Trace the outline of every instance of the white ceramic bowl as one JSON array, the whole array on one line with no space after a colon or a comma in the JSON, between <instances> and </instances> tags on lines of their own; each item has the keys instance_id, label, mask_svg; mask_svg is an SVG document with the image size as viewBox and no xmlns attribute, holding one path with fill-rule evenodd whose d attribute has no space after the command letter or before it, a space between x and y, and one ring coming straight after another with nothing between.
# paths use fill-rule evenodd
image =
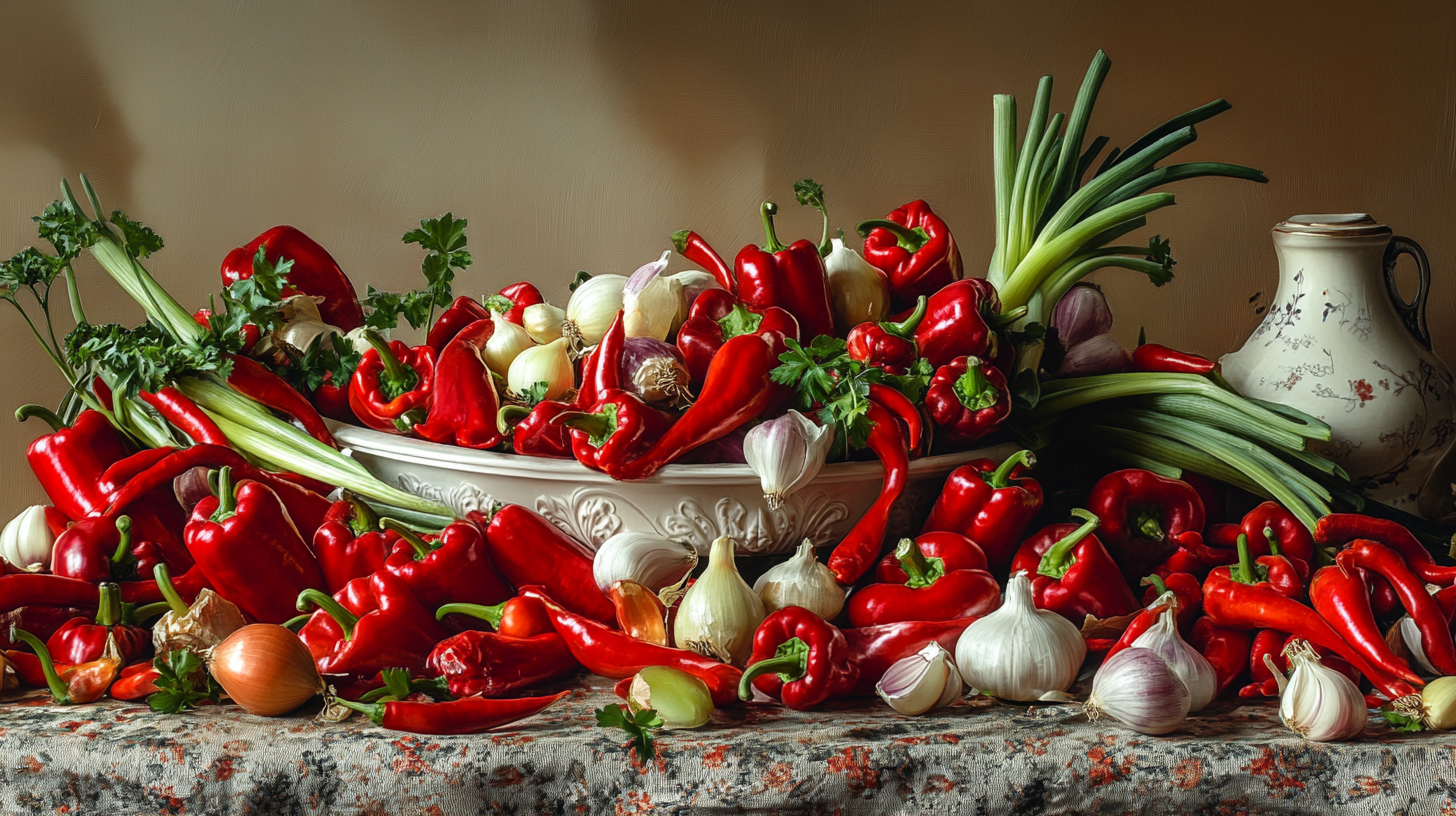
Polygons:
<instances>
[{"instance_id":1,"label":"white ceramic bowl","mask_svg":"<svg viewBox=\"0 0 1456 816\"><path fill-rule=\"evenodd\" d=\"M818 547L841 539L879 495L883 471L878 461L828 464L813 482L772 511L763 499L759 479L746 464L668 465L651 479L620 483L573 460L541 458L459 448L348 425L333 426L337 442L381 480L449 506L458 513L488 509L495 501L529 506L592 549L621 531L654 532L664 537L691 543L704 555L719 534L734 538L740 555L766 555L790 552L806 537ZM974 458L1002 459L1016 450L1010 444L918 459L911 463L908 488L892 512L889 536L916 535L950 470Z\"/></svg>"}]
</instances>

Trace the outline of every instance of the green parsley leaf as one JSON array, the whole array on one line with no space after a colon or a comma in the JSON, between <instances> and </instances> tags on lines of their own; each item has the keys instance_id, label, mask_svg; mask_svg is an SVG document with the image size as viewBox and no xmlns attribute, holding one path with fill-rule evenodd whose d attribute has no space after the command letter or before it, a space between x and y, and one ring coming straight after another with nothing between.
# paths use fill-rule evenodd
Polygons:
<instances>
[{"instance_id":1,"label":"green parsley leaf","mask_svg":"<svg viewBox=\"0 0 1456 816\"><path fill-rule=\"evenodd\" d=\"M1419 717L1403 714L1393 711L1381 711L1382 718L1397 732L1416 732L1425 729Z\"/></svg>"},{"instance_id":2,"label":"green parsley leaf","mask_svg":"<svg viewBox=\"0 0 1456 816\"><path fill-rule=\"evenodd\" d=\"M430 312L435 303L435 294L424 289L401 294L377 290L371 284L362 303L371 309L365 320L366 327L378 330L390 330L396 327L401 316L414 328L418 329L428 321Z\"/></svg>"},{"instance_id":3,"label":"green parsley leaf","mask_svg":"<svg viewBox=\"0 0 1456 816\"><path fill-rule=\"evenodd\" d=\"M48 288L65 265L59 258L44 253L33 247L28 247L0 264L0 285L11 289L40 286Z\"/></svg>"},{"instance_id":4,"label":"green parsley leaf","mask_svg":"<svg viewBox=\"0 0 1456 816\"><path fill-rule=\"evenodd\" d=\"M277 369L278 373L296 389L305 394L313 393L326 382L345 388L363 356L354 346L337 333L330 332L316 336L302 355L285 346L284 350L289 356L288 361Z\"/></svg>"},{"instance_id":5,"label":"green parsley leaf","mask_svg":"<svg viewBox=\"0 0 1456 816\"><path fill-rule=\"evenodd\" d=\"M645 709L633 715L622 705L610 705L594 711L598 725L605 728L620 728L627 732L631 740L623 746L636 749L636 756L639 763L645 764L656 756L651 730L662 727L663 721L653 709Z\"/></svg>"},{"instance_id":6,"label":"green parsley leaf","mask_svg":"<svg viewBox=\"0 0 1456 816\"><path fill-rule=\"evenodd\" d=\"M40 216L35 216L32 220L36 222L39 236L53 245L62 262L66 263L78 256L82 250L93 245L98 239L100 234L98 226L64 202L56 201L50 204Z\"/></svg>"},{"instance_id":7,"label":"green parsley leaf","mask_svg":"<svg viewBox=\"0 0 1456 816\"><path fill-rule=\"evenodd\" d=\"M217 346L223 353L237 353L243 350L244 337L243 332L246 325L254 325L264 334L269 334L282 324L283 290L294 261L282 258L275 264L267 259L265 247L260 246L253 259L253 273L250 277L237 280L224 289L221 296L224 308L220 311L213 306L208 322L208 338L204 343Z\"/></svg>"},{"instance_id":8,"label":"green parsley leaf","mask_svg":"<svg viewBox=\"0 0 1456 816\"><path fill-rule=\"evenodd\" d=\"M139 222L128 219L122 210L114 210L109 218L110 222L118 227L122 233L123 249L134 259L145 258L164 247L162 238L149 228Z\"/></svg>"},{"instance_id":9,"label":"green parsley leaf","mask_svg":"<svg viewBox=\"0 0 1456 816\"><path fill-rule=\"evenodd\" d=\"M155 324L147 323L135 328L113 324L79 324L64 340L67 358L78 371L90 365L103 376L113 390L124 396L134 396L139 390L156 391L180 376L200 372L215 372L224 377L231 371L232 363L223 347L211 344L192 345L179 343Z\"/></svg>"},{"instance_id":10,"label":"green parsley leaf","mask_svg":"<svg viewBox=\"0 0 1456 816\"><path fill-rule=\"evenodd\" d=\"M546 381L539 381L522 392L515 394L515 398L529 407L533 407L545 400L546 395L550 388L550 383Z\"/></svg>"},{"instance_id":11,"label":"green parsley leaf","mask_svg":"<svg viewBox=\"0 0 1456 816\"><path fill-rule=\"evenodd\" d=\"M591 279L592 275L584 270L579 270L573 280L569 285L569 291L574 292L577 288L588 280Z\"/></svg>"},{"instance_id":12,"label":"green parsley leaf","mask_svg":"<svg viewBox=\"0 0 1456 816\"><path fill-rule=\"evenodd\" d=\"M422 220L420 228L405 233L402 239L405 244L418 244L428 252L420 265L428 286L423 290L428 293L433 306L448 306L452 299L452 285L456 269L464 270L474 261L465 247L467 243L465 232L469 220L455 218L448 212L438 218ZM411 326L420 327L412 321Z\"/></svg>"},{"instance_id":13,"label":"green parsley leaf","mask_svg":"<svg viewBox=\"0 0 1456 816\"><path fill-rule=\"evenodd\" d=\"M1148 275L1155 286L1160 287L1174 279L1173 267L1178 263L1171 255L1170 240L1164 239L1160 240L1161 236L1156 235L1149 239L1146 260L1161 264L1161 271Z\"/></svg>"},{"instance_id":14,"label":"green parsley leaf","mask_svg":"<svg viewBox=\"0 0 1456 816\"><path fill-rule=\"evenodd\" d=\"M770 374L773 381L794 388L792 401L795 408L803 412L816 411L822 423L836 425L837 438L845 440L852 447L865 447L872 426L867 417L869 384L884 382L887 376L880 368L864 365L848 356L844 340L821 334L806 348L792 339L786 340L787 351L780 356L781 365Z\"/></svg>"},{"instance_id":15,"label":"green parsley leaf","mask_svg":"<svg viewBox=\"0 0 1456 816\"><path fill-rule=\"evenodd\" d=\"M204 701L218 702L222 689L208 673L200 657L190 650L172 650L165 657L158 655L152 663L161 676L153 682L159 690L147 698L149 706L157 713L174 714L193 708Z\"/></svg>"},{"instance_id":16,"label":"green parsley leaf","mask_svg":"<svg viewBox=\"0 0 1456 816\"><path fill-rule=\"evenodd\" d=\"M917 358L906 375L885 375L884 382L898 390L914 403L919 404L923 398L935 373L935 368L925 358Z\"/></svg>"}]
</instances>

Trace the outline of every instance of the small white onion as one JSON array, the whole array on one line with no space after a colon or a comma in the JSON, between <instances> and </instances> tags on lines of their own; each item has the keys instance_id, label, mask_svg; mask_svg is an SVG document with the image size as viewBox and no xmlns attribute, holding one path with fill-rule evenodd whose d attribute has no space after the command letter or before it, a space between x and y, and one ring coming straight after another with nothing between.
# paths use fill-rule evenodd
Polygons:
<instances>
[{"instance_id":1,"label":"small white onion","mask_svg":"<svg viewBox=\"0 0 1456 816\"><path fill-rule=\"evenodd\" d=\"M543 345L561 338L566 315L564 310L547 303L540 303L526 307L522 313L522 326L533 341Z\"/></svg>"},{"instance_id":2,"label":"small white onion","mask_svg":"<svg viewBox=\"0 0 1456 816\"><path fill-rule=\"evenodd\" d=\"M770 613L790 606L801 607L826 620L835 618L843 608L845 601L845 591L838 584L833 572L817 560L813 542L805 538L792 558L765 571L754 584L753 589L763 601L766 611Z\"/></svg>"},{"instance_id":3,"label":"small white onion","mask_svg":"<svg viewBox=\"0 0 1456 816\"><path fill-rule=\"evenodd\" d=\"M536 345L528 333L520 326L506 319L502 313L494 312L491 315L493 330L482 351L482 358L489 369L497 375L505 377L509 371L511 365L520 353Z\"/></svg>"},{"instance_id":4,"label":"small white onion","mask_svg":"<svg viewBox=\"0 0 1456 816\"><path fill-rule=\"evenodd\" d=\"M566 308L566 321L563 325L562 333L571 343L573 349L578 351L586 347L598 344L622 309L625 283L629 280L621 275L604 274L591 277L581 283L571 295Z\"/></svg>"},{"instance_id":5,"label":"small white onion","mask_svg":"<svg viewBox=\"0 0 1456 816\"><path fill-rule=\"evenodd\" d=\"M520 352L510 365L507 375L507 387L513 394L523 394L541 381L548 383L545 399L556 399L567 393L575 384L575 371L568 353L568 342L566 338L560 338L548 344L530 347Z\"/></svg>"},{"instance_id":6,"label":"small white onion","mask_svg":"<svg viewBox=\"0 0 1456 816\"><path fill-rule=\"evenodd\" d=\"M1094 677L1092 691L1083 709L1090 720L1094 722L1104 714L1141 733L1152 735L1166 734L1177 728L1186 718L1190 708L1191 696L1187 688L1166 661L1150 649L1131 647L1116 654L1101 666Z\"/></svg>"}]
</instances>

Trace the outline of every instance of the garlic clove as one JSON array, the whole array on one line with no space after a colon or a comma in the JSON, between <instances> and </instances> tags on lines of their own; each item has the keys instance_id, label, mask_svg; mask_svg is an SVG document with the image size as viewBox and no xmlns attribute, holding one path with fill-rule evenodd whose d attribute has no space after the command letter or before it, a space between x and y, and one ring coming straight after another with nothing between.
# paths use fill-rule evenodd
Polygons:
<instances>
[{"instance_id":1,"label":"garlic clove","mask_svg":"<svg viewBox=\"0 0 1456 816\"><path fill-rule=\"evenodd\" d=\"M962 695L963 684L953 657L939 643L931 642L921 651L900 660L890 666L876 686L876 693L897 712L909 716L917 716L933 709L948 706Z\"/></svg>"},{"instance_id":2,"label":"garlic clove","mask_svg":"<svg viewBox=\"0 0 1456 816\"><path fill-rule=\"evenodd\" d=\"M832 238L831 252L823 259L836 329L840 337L846 335L853 327L865 322L879 322L886 318L890 301L890 288L888 278L884 272L873 266L852 249L847 247L841 238Z\"/></svg>"},{"instance_id":3,"label":"garlic clove","mask_svg":"<svg viewBox=\"0 0 1456 816\"><path fill-rule=\"evenodd\" d=\"M714 709L711 693L701 679L680 670L663 666L649 666L643 668L633 679L628 692L628 708L634 713L649 709L656 711L663 721L663 727L667 729L696 728L708 723Z\"/></svg>"},{"instance_id":4,"label":"garlic clove","mask_svg":"<svg viewBox=\"0 0 1456 816\"><path fill-rule=\"evenodd\" d=\"M752 641L757 628L766 615L763 603L738 573L734 561L735 542L724 535L711 544L708 566L687 591L681 602L673 626L674 643L678 647L740 667L745 664L752 651Z\"/></svg>"},{"instance_id":5,"label":"garlic clove","mask_svg":"<svg viewBox=\"0 0 1456 816\"><path fill-rule=\"evenodd\" d=\"M556 399L564 395L575 386L575 371L568 353L568 340L563 337L544 345L534 346L521 351L511 363L506 376L508 389L513 397L519 398L533 389L539 383L546 383L543 399Z\"/></svg>"},{"instance_id":6,"label":"garlic clove","mask_svg":"<svg viewBox=\"0 0 1456 816\"><path fill-rule=\"evenodd\" d=\"M1286 725L1306 740L1318 742L1346 740L1358 736L1365 728L1367 721L1367 707L1362 692L1348 677L1322 664L1313 649L1304 641L1294 641L1286 647L1285 653L1293 669L1286 682L1267 654L1264 660L1280 681L1280 718Z\"/></svg>"},{"instance_id":7,"label":"garlic clove","mask_svg":"<svg viewBox=\"0 0 1456 816\"><path fill-rule=\"evenodd\" d=\"M832 571L817 560L812 540L805 538L794 556L764 572L754 584L753 589L762 600L766 611L771 612L791 606L801 607L826 620L834 619L843 608L845 601L845 590L839 586Z\"/></svg>"},{"instance_id":8,"label":"garlic clove","mask_svg":"<svg viewBox=\"0 0 1456 816\"><path fill-rule=\"evenodd\" d=\"M41 505L35 505L25 509L0 530L0 558L19 569L33 572L40 571L49 566L56 536L52 533L46 518L48 507Z\"/></svg>"},{"instance_id":9,"label":"garlic clove","mask_svg":"<svg viewBox=\"0 0 1456 816\"><path fill-rule=\"evenodd\" d=\"M522 327L534 342L544 345L562 337L563 326L566 318L566 311L547 303L540 303L526 307L522 313Z\"/></svg>"},{"instance_id":10,"label":"garlic clove","mask_svg":"<svg viewBox=\"0 0 1456 816\"><path fill-rule=\"evenodd\" d=\"M698 564L698 554L691 545L645 533L628 531L613 535L605 541L595 554L593 560L593 575L597 585L605 593L619 580L633 581L646 587L653 592L658 592L685 579Z\"/></svg>"},{"instance_id":11,"label":"garlic clove","mask_svg":"<svg viewBox=\"0 0 1456 816\"><path fill-rule=\"evenodd\" d=\"M486 365L495 375L506 376L512 363L522 352L535 346L535 342L522 327L510 321L501 312L492 312L491 317L493 330L482 351L481 356Z\"/></svg>"},{"instance_id":12,"label":"garlic clove","mask_svg":"<svg viewBox=\"0 0 1456 816\"><path fill-rule=\"evenodd\" d=\"M661 275L666 270L671 251L665 251L659 259L641 267L629 277L623 291L622 305L625 332L627 337L649 337L659 340L665 340L676 324L683 305L682 282Z\"/></svg>"},{"instance_id":13,"label":"garlic clove","mask_svg":"<svg viewBox=\"0 0 1456 816\"><path fill-rule=\"evenodd\" d=\"M744 437L744 455L750 467L760 479L765 501L770 509L778 510L787 498L811 482L821 471L833 442L833 425L820 425L792 408L783 415L750 429Z\"/></svg>"}]
</instances>

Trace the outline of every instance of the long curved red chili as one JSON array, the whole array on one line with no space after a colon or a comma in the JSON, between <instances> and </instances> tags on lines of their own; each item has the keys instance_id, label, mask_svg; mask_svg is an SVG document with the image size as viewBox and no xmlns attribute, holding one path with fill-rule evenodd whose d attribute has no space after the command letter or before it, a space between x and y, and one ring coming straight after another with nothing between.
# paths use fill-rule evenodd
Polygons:
<instances>
[{"instance_id":1,"label":"long curved red chili","mask_svg":"<svg viewBox=\"0 0 1456 816\"><path fill-rule=\"evenodd\" d=\"M229 440L212 419L194 402L185 396L173 386L167 386L154 393L143 390L138 393L141 399L154 409L166 420L179 429L196 443L204 444L229 445Z\"/></svg>"},{"instance_id":2,"label":"long curved red chili","mask_svg":"<svg viewBox=\"0 0 1456 816\"><path fill-rule=\"evenodd\" d=\"M231 356L233 367L228 377L228 384L246 396L270 408L281 412L297 420L308 434L324 444L337 449L336 443L316 408L301 394L275 373L248 357L235 354Z\"/></svg>"},{"instance_id":3,"label":"long curved red chili","mask_svg":"<svg viewBox=\"0 0 1456 816\"><path fill-rule=\"evenodd\" d=\"M919 408L900 391L884 384L872 383L869 387L869 397L905 423L908 431L907 440L909 450L913 452L919 449L923 431L923 421Z\"/></svg>"},{"instance_id":4,"label":"long curved red chili","mask_svg":"<svg viewBox=\"0 0 1456 816\"><path fill-rule=\"evenodd\" d=\"M908 479L908 446L898 421L886 408L871 399L867 416L872 425L867 445L880 459L884 467L884 476L880 495L835 549L828 560L828 566L841 585L850 586L879 559L891 509L904 490Z\"/></svg>"}]
</instances>

